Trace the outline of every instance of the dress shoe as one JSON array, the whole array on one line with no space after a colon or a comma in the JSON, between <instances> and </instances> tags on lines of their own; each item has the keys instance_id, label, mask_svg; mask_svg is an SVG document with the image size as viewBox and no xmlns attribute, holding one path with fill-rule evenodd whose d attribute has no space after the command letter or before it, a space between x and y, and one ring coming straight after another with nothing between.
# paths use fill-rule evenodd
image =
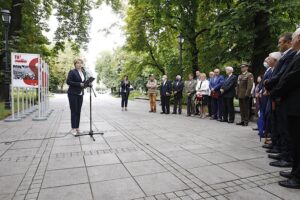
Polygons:
<instances>
[{"instance_id":1,"label":"dress shoe","mask_svg":"<svg viewBox=\"0 0 300 200\"><path fill-rule=\"evenodd\" d=\"M289 162L282 160L277 160L279 161L270 162L270 166L279 167L292 167L292 163L290 162Z\"/></svg>"},{"instance_id":2,"label":"dress shoe","mask_svg":"<svg viewBox=\"0 0 300 200\"><path fill-rule=\"evenodd\" d=\"M161 112L160 114L165 114L165 112Z\"/></svg>"},{"instance_id":3,"label":"dress shoe","mask_svg":"<svg viewBox=\"0 0 300 200\"><path fill-rule=\"evenodd\" d=\"M281 155L279 154L270 154L269 153L268 158L277 160L281 160Z\"/></svg>"},{"instance_id":4,"label":"dress shoe","mask_svg":"<svg viewBox=\"0 0 300 200\"><path fill-rule=\"evenodd\" d=\"M170 112L166 112L165 114L170 114Z\"/></svg>"},{"instance_id":5,"label":"dress shoe","mask_svg":"<svg viewBox=\"0 0 300 200\"><path fill-rule=\"evenodd\" d=\"M273 149L275 148L267 150L266 151L267 153L271 153L276 154L281 152L277 149Z\"/></svg>"},{"instance_id":6,"label":"dress shoe","mask_svg":"<svg viewBox=\"0 0 300 200\"><path fill-rule=\"evenodd\" d=\"M154 111L150 110L149 113L153 112Z\"/></svg>"},{"instance_id":7,"label":"dress shoe","mask_svg":"<svg viewBox=\"0 0 300 200\"><path fill-rule=\"evenodd\" d=\"M289 178L288 179L292 178L291 172L288 172L280 171L279 175L280 173L280 177L281 176L285 178Z\"/></svg>"},{"instance_id":8,"label":"dress shoe","mask_svg":"<svg viewBox=\"0 0 300 200\"><path fill-rule=\"evenodd\" d=\"M268 149L272 149L274 147L270 144L265 144L261 147Z\"/></svg>"},{"instance_id":9,"label":"dress shoe","mask_svg":"<svg viewBox=\"0 0 300 200\"><path fill-rule=\"evenodd\" d=\"M252 128L253 131L258 131L260 129L256 128Z\"/></svg>"},{"instance_id":10,"label":"dress shoe","mask_svg":"<svg viewBox=\"0 0 300 200\"><path fill-rule=\"evenodd\" d=\"M243 122L245 123L241 126L248 126L248 122Z\"/></svg>"},{"instance_id":11,"label":"dress shoe","mask_svg":"<svg viewBox=\"0 0 300 200\"><path fill-rule=\"evenodd\" d=\"M283 187L295 189L300 189L300 181L293 179L295 178L290 178L290 179L282 181L279 182L279 185Z\"/></svg>"},{"instance_id":12,"label":"dress shoe","mask_svg":"<svg viewBox=\"0 0 300 200\"><path fill-rule=\"evenodd\" d=\"M172 114L178 114L176 112L172 112Z\"/></svg>"},{"instance_id":13,"label":"dress shoe","mask_svg":"<svg viewBox=\"0 0 300 200\"><path fill-rule=\"evenodd\" d=\"M234 123L234 121L233 120L229 120L228 123Z\"/></svg>"},{"instance_id":14,"label":"dress shoe","mask_svg":"<svg viewBox=\"0 0 300 200\"><path fill-rule=\"evenodd\" d=\"M222 119L221 118L220 122L228 122L228 120Z\"/></svg>"},{"instance_id":15,"label":"dress shoe","mask_svg":"<svg viewBox=\"0 0 300 200\"><path fill-rule=\"evenodd\" d=\"M236 123L236 125L244 125L244 122L238 122L240 123Z\"/></svg>"}]
</instances>

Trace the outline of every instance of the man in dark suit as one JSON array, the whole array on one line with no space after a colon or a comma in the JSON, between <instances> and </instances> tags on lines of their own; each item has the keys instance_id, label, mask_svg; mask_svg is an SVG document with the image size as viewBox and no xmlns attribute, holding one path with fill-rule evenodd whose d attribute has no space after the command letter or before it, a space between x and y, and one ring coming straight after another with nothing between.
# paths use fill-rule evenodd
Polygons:
<instances>
[{"instance_id":1,"label":"man in dark suit","mask_svg":"<svg viewBox=\"0 0 300 200\"><path fill-rule=\"evenodd\" d=\"M237 83L237 78L234 74L233 76L233 68L229 66L225 68L227 76L225 79L224 83L221 88L221 91L220 89L224 102L224 118L222 121L224 122L233 123L235 118L234 107L234 97L236 96L236 92L235 88Z\"/></svg>"},{"instance_id":2,"label":"man in dark suit","mask_svg":"<svg viewBox=\"0 0 300 200\"><path fill-rule=\"evenodd\" d=\"M162 79L162 83L160 89L161 102L162 110L161 114L169 114L170 112L170 98L172 90L172 85L170 81L169 82L166 75L163 75Z\"/></svg>"},{"instance_id":3,"label":"man in dark suit","mask_svg":"<svg viewBox=\"0 0 300 200\"><path fill-rule=\"evenodd\" d=\"M173 84L174 101L174 106L172 115L173 114L177 114L177 104L178 106L178 114L181 114L182 112L182 102L183 94L182 94L183 92L184 84L182 80L181 81L181 77L182 76L178 75L177 74L176 79Z\"/></svg>"},{"instance_id":4,"label":"man in dark suit","mask_svg":"<svg viewBox=\"0 0 300 200\"><path fill-rule=\"evenodd\" d=\"M68 74L67 81L68 86L69 84L68 94L69 104L71 112L71 125L72 129L71 132L74 136L75 135L79 133L79 129L81 110L83 100L84 90L84 82L86 78L85 77L86 75L84 70L83 69L83 61L80 59L76 59L74 62L75 69L70 70Z\"/></svg>"},{"instance_id":5,"label":"man in dark suit","mask_svg":"<svg viewBox=\"0 0 300 200\"><path fill-rule=\"evenodd\" d=\"M272 102L276 106L273 106L272 117L272 145L264 145L265 148L270 148L269 153L276 153L281 152L277 155L270 154L269 157L275 159L279 159L278 161L272 162L271 161L270 165L280 167L287 167L291 166L290 144L288 140L288 130L287 123L286 106L284 103L280 103L271 97ZM266 80L264 83L266 90L270 91L276 86L280 79L280 78L293 58L296 53L291 47L292 33L286 33L279 37L278 45L280 52L283 52L283 57L279 61L274 70L271 78Z\"/></svg>"},{"instance_id":6,"label":"man in dark suit","mask_svg":"<svg viewBox=\"0 0 300 200\"><path fill-rule=\"evenodd\" d=\"M300 106L299 102L300 98L300 61L300 27L293 33L292 40L292 48L297 52L294 58L288 66L280 79L279 83L276 86L271 92L271 96L280 100L281 101L286 103L286 108L288 119L288 129L292 147L292 152L293 164L291 173L284 172L280 172L280 175L288 178L287 180L281 181L278 184L284 187L291 188L300 189L300 136L299 132L300 116Z\"/></svg>"},{"instance_id":7,"label":"man in dark suit","mask_svg":"<svg viewBox=\"0 0 300 200\"><path fill-rule=\"evenodd\" d=\"M223 117L223 98L222 100L220 89L224 82L224 76L222 75L220 75L220 71L219 69L215 69L214 72L214 77L211 79L210 84L210 88L212 95L212 103L213 115L213 119L215 119L219 121L221 121Z\"/></svg>"}]
</instances>

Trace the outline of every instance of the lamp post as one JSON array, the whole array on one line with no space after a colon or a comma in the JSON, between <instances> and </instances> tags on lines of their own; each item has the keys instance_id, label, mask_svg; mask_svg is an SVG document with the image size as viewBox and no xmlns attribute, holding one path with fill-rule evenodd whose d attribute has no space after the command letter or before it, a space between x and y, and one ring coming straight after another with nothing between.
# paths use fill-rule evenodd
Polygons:
<instances>
[{"instance_id":1,"label":"lamp post","mask_svg":"<svg viewBox=\"0 0 300 200\"><path fill-rule=\"evenodd\" d=\"M10 74L11 74L9 66L9 59L8 40L8 34L10 22L11 18L10 13L8 10L1 10L2 19L5 29L5 62L4 82L5 86L4 96L5 100L5 109L10 109Z\"/></svg>"},{"instance_id":2,"label":"lamp post","mask_svg":"<svg viewBox=\"0 0 300 200\"><path fill-rule=\"evenodd\" d=\"M184 38L181 32L180 34L177 38L179 43L180 57L180 65L181 73L183 73L182 60L182 48L184 40Z\"/></svg>"}]
</instances>

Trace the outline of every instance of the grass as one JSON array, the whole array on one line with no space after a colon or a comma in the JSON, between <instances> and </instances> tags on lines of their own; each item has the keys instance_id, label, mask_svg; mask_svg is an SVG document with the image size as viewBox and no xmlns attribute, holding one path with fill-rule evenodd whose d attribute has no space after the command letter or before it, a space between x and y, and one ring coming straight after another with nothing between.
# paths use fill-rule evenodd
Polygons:
<instances>
[{"instance_id":1,"label":"grass","mask_svg":"<svg viewBox=\"0 0 300 200\"><path fill-rule=\"evenodd\" d=\"M11 115L11 109L7 110L6 108L5 110L5 102L1 101L0 104L0 120L2 120L6 118ZM17 105L16 100L14 106L15 112L17 109Z\"/></svg>"},{"instance_id":2,"label":"grass","mask_svg":"<svg viewBox=\"0 0 300 200\"><path fill-rule=\"evenodd\" d=\"M5 103L4 101L0 101L0 120L2 120L6 118L12 114L11 111L11 109L7 110L5 108ZM15 92L14 97L14 109L16 113L17 111L17 95ZM32 94L33 93L28 94L28 99L30 95L32 97L30 98L35 98L35 103L36 105L37 101L36 93ZM21 109L22 93L21 89L19 94L20 96L20 109Z\"/></svg>"}]
</instances>

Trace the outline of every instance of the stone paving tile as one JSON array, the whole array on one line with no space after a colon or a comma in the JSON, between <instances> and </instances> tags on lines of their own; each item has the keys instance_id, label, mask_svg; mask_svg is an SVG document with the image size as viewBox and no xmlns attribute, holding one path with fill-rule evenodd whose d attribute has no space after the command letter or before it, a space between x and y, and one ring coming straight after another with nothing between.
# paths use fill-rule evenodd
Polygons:
<instances>
[{"instance_id":1,"label":"stone paving tile","mask_svg":"<svg viewBox=\"0 0 300 200\"><path fill-rule=\"evenodd\" d=\"M124 199L122 200L127 200L144 197L145 195L132 178L127 178L123 179L113 180L108 181L91 183L93 195L95 199L112 200L119 200Z\"/></svg>"},{"instance_id":2,"label":"stone paving tile","mask_svg":"<svg viewBox=\"0 0 300 200\"><path fill-rule=\"evenodd\" d=\"M132 176L138 176L142 175L151 174L162 172L166 172L167 170L161 165L157 162L153 160L149 160L147 161L143 161L127 163L124 164L125 166L129 171Z\"/></svg>"},{"instance_id":3,"label":"stone paving tile","mask_svg":"<svg viewBox=\"0 0 300 200\"><path fill-rule=\"evenodd\" d=\"M94 182L110 180L117 179L126 178L131 177L127 170L126 169L122 164L112 164L114 165L109 165L97 166L89 167L87 168L90 182Z\"/></svg>"},{"instance_id":4,"label":"stone paving tile","mask_svg":"<svg viewBox=\"0 0 300 200\"><path fill-rule=\"evenodd\" d=\"M22 180L23 176L24 175L15 175L11 176L6 176L0 177L0 194L8 194L15 193L15 192Z\"/></svg>"},{"instance_id":5,"label":"stone paving tile","mask_svg":"<svg viewBox=\"0 0 300 200\"><path fill-rule=\"evenodd\" d=\"M106 165L109 164L116 164L121 162L115 154L104 154L102 155L97 155L89 156L85 156L85 161L87 166Z\"/></svg>"},{"instance_id":6,"label":"stone paving tile","mask_svg":"<svg viewBox=\"0 0 300 200\"><path fill-rule=\"evenodd\" d=\"M81 184L79 185L74 185L61 187L49 188L43 189L41 190L39 195L38 200L48 200L52 199L59 200L64 200L68 199L73 200L93 200L90 188L88 184Z\"/></svg>"},{"instance_id":7,"label":"stone paving tile","mask_svg":"<svg viewBox=\"0 0 300 200\"><path fill-rule=\"evenodd\" d=\"M189 170L196 176L204 182L208 184L214 184L223 182L237 179L238 177L231 173L217 166L203 166L205 167L201 167L192 169Z\"/></svg>"},{"instance_id":8,"label":"stone paving tile","mask_svg":"<svg viewBox=\"0 0 300 200\"><path fill-rule=\"evenodd\" d=\"M281 199L259 188L252 188L254 189L246 190L245 190L229 194L225 195L225 197L229 198L231 200L242 200L240 199L246 200L250 200L254 199L259 200L277 200Z\"/></svg>"},{"instance_id":9,"label":"stone paving tile","mask_svg":"<svg viewBox=\"0 0 300 200\"><path fill-rule=\"evenodd\" d=\"M251 134L251 127L236 127L206 119L202 120L196 117L190 118L177 115L163 115L148 113L146 108L149 103L142 101L130 102L129 112L121 112L119 106L119 100L105 95L101 96L101 100L95 98L94 107L101 112L95 112L93 126L94 130L104 132L103 136L95 135L96 142L87 137L76 138L67 133L70 129L70 117L67 99L65 95L56 95L51 100L54 111L46 122L34 122L28 118L23 121L12 124L0 122L0 199L27 200L31 199L54 200L94 199L109 200L146 200L171 199L175 200L190 199L275 199L279 198L291 200L296 198L300 195L299 191L279 187L277 182L284 179L277 174L280 169L269 166L270 161L255 134ZM83 106L83 111L80 130L85 131L89 129L88 108L88 97ZM205 131L199 131L199 127L205 127ZM13 140L21 140L16 142L8 142ZM21 177L8 179L7 177Z\"/></svg>"},{"instance_id":10,"label":"stone paving tile","mask_svg":"<svg viewBox=\"0 0 300 200\"><path fill-rule=\"evenodd\" d=\"M174 157L170 158L175 162L182 167L186 169L189 169L203 166L210 165L212 164L204 159L194 155L189 155L191 156L186 156Z\"/></svg>"},{"instance_id":11,"label":"stone paving tile","mask_svg":"<svg viewBox=\"0 0 300 200\"><path fill-rule=\"evenodd\" d=\"M117 155L121 161L125 163L128 162L132 162L148 160L152 159L151 157L144 152L140 151L138 152L133 152L127 153L129 152L122 153L118 153Z\"/></svg>"},{"instance_id":12,"label":"stone paving tile","mask_svg":"<svg viewBox=\"0 0 300 200\"><path fill-rule=\"evenodd\" d=\"M76 184L87 183L88 181L87 173L85 168L75 168L71 169L67 169L59 170L47 171L44 178L42 185L42 188L53 187L68 185Z\"/></svg>"},{"instance_id":13,"label":"stone paving tile","mask_svg":"<svg viewBox=\"0 0 300 200\"><path fill-rule=\"evenodd\" d=\"M222 164L218 165L225 169L240 177L244 178L246 177L258 175L266 173L267 172L263 170L247 163L240 161L239 162L235 162Z\"/></svg>"},{"instance_id":14,"label":"stone paving tile","mask_svg":"<svg viewBox=\"0 0 300 200\"><path fill-rule=\"evenodd\" d=\"M299 199L299 190L284 188L279 186L278 183L274 183L276 184L265 185L267 186L262 186L261 188L283 199L288 200L294 200Z\"/></svg>"},{"instance_id":15,"label":"stone paving tile","mask_svg":"<svg viewBox=\"0 0 300 200\"><path fill-rule=\"evenodd\" d=\"M161 173L157 174L147 175L135 177L135 179L140 186L147 195L153 195L163 193L173 192L176 191L186 189L188 188L185 184L173 175L170 173Z\"/></svg>"},{"instance_id":16,"label":"stone paving tile","mask_svg":"<svg viewBox=\"0 0 300 200\"><path fill-rule=\"evenodd\" d=\"M84 160L82 156L80 157L75 157L57 158L53 158L49 159L49 164L48 162L47 170L55 170L60 169L71 168L84 167Z\"/></svg>"}]
</instances>

